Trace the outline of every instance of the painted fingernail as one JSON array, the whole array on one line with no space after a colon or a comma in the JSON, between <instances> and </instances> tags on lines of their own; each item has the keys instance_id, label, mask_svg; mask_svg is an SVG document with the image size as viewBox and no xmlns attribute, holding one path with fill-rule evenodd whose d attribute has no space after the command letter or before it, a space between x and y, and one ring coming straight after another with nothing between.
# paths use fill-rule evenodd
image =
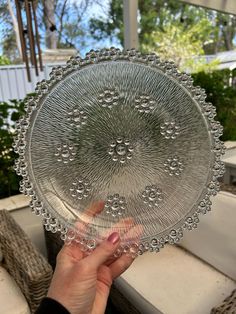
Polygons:
<instances>
[{"instance_id":1,"label":"painted fingernail","mask_svg":"<svg viewBox=\"0 0 236 314\"><path fill-rule=\"evenodd\" d=\"M120 238L118 233L117 232L113 232L115 233L110 234L108 238L107 237L107 241L113 243L111 244L116 244L119 240Z\"/></svg>"}]
</instances>

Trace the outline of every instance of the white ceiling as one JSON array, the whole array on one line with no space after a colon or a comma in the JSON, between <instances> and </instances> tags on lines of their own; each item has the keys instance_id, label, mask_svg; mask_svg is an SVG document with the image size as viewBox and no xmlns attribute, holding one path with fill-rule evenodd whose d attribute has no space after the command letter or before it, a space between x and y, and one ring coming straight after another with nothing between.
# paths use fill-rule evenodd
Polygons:
<instances>
[{"instance_id":1,"label":"white ceiling","mask_svg":"<svg viewBox=\"0 0 236 314\"><path fill-rule=\"evenodd\" d=\"M231 14L235 14L236 16L236 0L179 0L190 4L191 4L208 8L224 12Z\"/></svg>"}]
</instances>

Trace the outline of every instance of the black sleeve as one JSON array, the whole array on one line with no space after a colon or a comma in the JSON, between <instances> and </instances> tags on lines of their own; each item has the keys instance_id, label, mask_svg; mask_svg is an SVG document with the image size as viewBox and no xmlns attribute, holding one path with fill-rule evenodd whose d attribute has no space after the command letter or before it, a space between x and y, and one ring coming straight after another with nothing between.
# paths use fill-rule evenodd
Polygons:
<instances>
[{"instance_id":1,"label":"black sleeve","mask_svg":"<svg viewBox=\"0 0 236 314\"><path fill-rule=\"evenodd\" d=\"M36 310L35 314L70 314L68 310L65 307L55 300L47 297L45 297L41 302L39 308Z\"/></svg>"}]
</instances>

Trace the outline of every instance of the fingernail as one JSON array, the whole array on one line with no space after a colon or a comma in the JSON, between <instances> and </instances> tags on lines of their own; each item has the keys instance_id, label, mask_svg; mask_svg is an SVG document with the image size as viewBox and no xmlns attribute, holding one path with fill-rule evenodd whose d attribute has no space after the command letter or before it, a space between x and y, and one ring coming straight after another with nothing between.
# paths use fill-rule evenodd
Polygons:
<instances>
[{"instance_id":1,"label":"fingernail","mask_svg":"<svg viewBox=\"0 0 236 314\"><path fill-rule=\"evenodd\" d=\"M110 234L108 238L107 237L107 241L113 243L111 244L116 244L119 240L120 238L118 233L117 232L113 232L115 233Z\"/></svg>"}]
</instances>

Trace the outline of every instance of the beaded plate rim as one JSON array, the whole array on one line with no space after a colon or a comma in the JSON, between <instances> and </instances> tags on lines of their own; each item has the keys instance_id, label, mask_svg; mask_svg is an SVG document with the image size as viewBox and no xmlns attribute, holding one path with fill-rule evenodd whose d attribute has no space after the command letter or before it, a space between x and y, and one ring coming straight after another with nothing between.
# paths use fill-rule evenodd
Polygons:
<instances>
[{"instance_id":1,"label":"beaded plate rim","mask_svg":"<svg viewBox=\"0 0 236 314\"><path fill-rule=\"evenodd\" d=\"M197 203L192 208L186 216L185 221L181 220L174 225L165 230L160 236L155 235L147 237L141 242L128 244L120 248L117 253L119 255L124 252L134 256L140 255L147 251L153 252L157 252L164 247L165 243L173 244L179 242L182 237L185 230L191 230L196 228L199 222L199 218L200 214L205 214L211 210L211 196L215 196L220 191L218 179L224 175L225 168L221 158L225 151L224 143L220 139L223 129L220 123L213 118L216 116L216 109L212 104L205 101L206 97L205 90L198 86L193 86L193 80L189 74L179 72L173 62L163 61L155 53L143 54L134 49L123 51L113 47L108 49L92 50L86 54L86 58L82 58L78 55L70 58L65 66L59 66L52 69L49 80L43 80L37 83L34 96L27 97L25 103L25 115L17 122L16 129L17 130L13 146L14 150L20 157L16 159L14 168L17 174L23 177L20 183L20 192L31 197L30 207L35 214L42 216L46 230L53 232L60 232L62 240L69 244L74 241L80 244L85 251L90 251L94 249L97 244L95 240L90 238L81 238L81 234L74 226L69 223L65 223L59 215L54 209L48 210L43 204L36 187L31 177L32 173L29 168L26 162L27 150L27 137L29 136L30 122L33 121L35 110L44 99L51 91L56 84L69 75L87 66L102 62L119 61L125 61L139 63L157 69L173 80L175 80L191 97L199 108L208 127L208 131L212 146L211 161L211 167L206 185L203 189Z\"/></svg>"}]
</instances>

